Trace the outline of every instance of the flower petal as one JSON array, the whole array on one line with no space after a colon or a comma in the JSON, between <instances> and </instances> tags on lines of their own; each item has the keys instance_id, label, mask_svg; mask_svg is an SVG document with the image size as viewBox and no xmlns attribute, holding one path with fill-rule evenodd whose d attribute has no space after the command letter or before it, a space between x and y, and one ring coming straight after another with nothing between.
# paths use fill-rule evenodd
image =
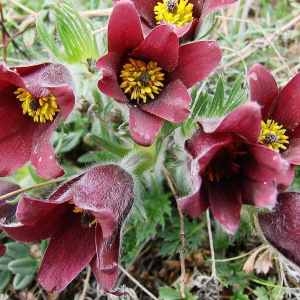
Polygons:
<instances>
[{"instance_id":1,"label":"flower petal","mask_svg":"<svg viewBox=\"0 0 300 300\"><path fill-rule=\"evenodd\" d=\"M62 86L58 87L53 87L48 89L56 96L58 104L60 108L60 112L52 123L42 124L35 127L33 138L33 146L30 160L35 167L39 175L44 178L53 178L61 176L65 173L64 172L59 165L55 157L54 149L51 144L51 139L52 135L59 124L63 120L69 115L73 108L75 99L72 89L68 86Z\"/></svg>"},{"instance_id":2,"label":"flower petal","mask_svg":"<svg viewBox=\"0 0 300 300\"><path fill-rule=\"evenodd\" d=\"M191 100L191 98L185 86L180 80L175 80L177 81L170 82L165 88L155 101L141 106L141 109L149 113L158 117L174 123L180 123L186 120L190 112L189 107Z\"/></svg>"},{"instance_id":3,"label":"flower petal","mask_svg":"<svg viewBox=\"0 0 300 300\"><path fill-rule=\"evenodd\" d=\"M224 230L230 234L234 234L237 230L239 226L240 219L241 201L241 195L237 185L233 183L221 183L211 184L208 188L208 192L210 207L213 215L222 226Z\"/></svg>"},{"instance_id":4,"label":"flower petal","mask_svg":"<svg viewBox=\"0 0 300 300\"><path fill-rule=\"evenodd\" d=\"M141 17L152 27L156 26L155 21L154 8L158 0L132 0L132 1L135 5Z\"/></svg>"},{"instance_id":5,"label":"flower petal","mask_svg":"<svg viewBox=\"0 0 300 300\"><path fill-rule=\"evenodd\" d=\"M115 5L109 20L108 27L108 48L109 52L115 52L121 55L128 51L132 50L140 44L143 40L143 36L141 24L137 11L133 3L127 0L124 0L119 2Z\"/></svg>"},{"instance_id":6,"label":"flower petal","mask_svg":"<svg viewBox=\"0 0 300 300\"><path fill-rule=\"evenodd\" d=\"M259 64L254 64L250 69L248 75L248 79L250 90L250 96L251 100L259 103L262 107L262 112L263 118L267 118L269 116L271 108L277 98L279 91L277 84L274 78L270 72L263 66Z\"/></svg>"},{"instance_id":7,"label":"flower petal","mask_svg":"<svg viewBox=\"0 0 300 300\"><path fill-rule=\"evenodd\" d=\"M258 104L253 102L250 102L239 107L227 115L219 125L215 131L219 133L228 133L237 134L245 138L250 142L256 143L258 139L260 131L261 125L261 113L260 108Z\"/></svg>"},{"instance_id":8,"label":"flower petal","mask_svg":"<svg viewBox=\"0 0 300 300\"><path fill-rule=\"evenodd\" d=\"M120 60L120 56L116 53L111 52L99 59L97 63L97 67L102 73L102 77L98 83L98 87L100 91L109 96L120 102L126 103L128 101L125 95L121 89L118 80L118 76Z\"/></svg>"},{"instance_id":9,"label":"flower petal","mask_svg":"<svg viewBox=\"0 0 300 300\"><path fill-rule=\"evenodd\" d=\"M95 228L86 228L81 225L80 218L72 214L69 217L64 219L64 225L51 239L48 247L42 261L38 276L38 280L42 287L49 292L59 292L65 289L68 284L88 265L96 253L95 244Z\"/></svg>"},{"instance_id":10,"label":"flower petal","mask_svg":"<svg viewBox=\"0 0 300 300\"><path fill-rule=\"evenodd\" d=\"M267 208L271 209L275 206L277 199L278 192L277 185L274 181L267 182L263 182L255 181L248 179L250 180L244 180L242 187L243 187L243 202L244 202L255 205L257 207L263 208Z\"/></svg>"},{"instance_id":11,"label":"flower petal","mask_svg":"<svg viewBox=\"0 0 300 300\"><path fill-rule=\"evenodd\" d=\"M164 123L162 119L148 113L142 111L140 108L130 107L129 112L129 130L132 137L134 141L138 144L145 146L150 146L154 141Z\"/></svg>"},{"instance_id":12,"label":"flower petal","mask_svg":"<svg viewBox=\"0 0 300 300\"><path fill-rule=\"evenodd\" d=\"M178 63L179 47L179 41L177 36L168 25L161 25L154 28L132 53L133 57L138 57L143 59L157 62L160 67L169 72L173 71L176 67Z\"/></svg>"},{"instance_id":13,"label":"flower petal","mask_svg":"<svg viewBox=\"0 0 300 300\"><path fill-rule=\"evenodd\" d=\"M292 164L296 165L300 165L300 137L296 137L298 138L293 138L290 142L288 149L283 153L284 158Z\"/></svg>"},{"instance_id":14,"label":"flower petal","mask_svg":"<svg viewBox=\"0 0 300 300\"><path fill-rule=\"evenodd\" d=\"M283 126L291 131L295 130L300 124L300 105L299 101L300 97L300 72L290 81L280 93L277 101L276 106L272 115L272 118L277 122L283 125Z\"/></svg>"},{"instance_id":15,"label":"flower petal","mask_svg":"<svg viewBox=\"0 0 300 300\"><path fill-rule=\"evenodd\" d=\"M4 246L1 242L0 244L0 257L4 255L6 251L6 249L5 244Z\"/></svg>"},{"instance_id":16,"label":"flower petal","mask_svg":"<svg viewBox=\"0 0 300 300\"><path fill-rule=\"evenodd\" d=\"M268 182L275 181L277 184L281 184L285 186L289 186L294 178L294 172L290 165L279 153L272 150L262 145L254 144L249 147L249 152L251 155L252 159L245 163L243 173L250 178L255 181L259 181Z\"/></svg>"},{"instance_id":17,"label":"flower petal","mask_svg":"<svg viewBox=\"0 0 300 300\"><path fill-rule=\"evenodd\" d=\"M220 49L216 42L212 41L199 41L183 45L179 49L179 55L178 66L171 75L172 80L179 79L185 84L188 89L198 82L206 78L217 66L221 60L222 54Z\"/></svg>"},{"instance_id":18,"label":"flower petal","mask_svg":"<svg viewBox=\"0 0 300 300\"><path fill-rule=\"evenodd\" d=\"M91 265L92 265L92 269L95 276L101 288L105 291L111 291L114 287L117 281L118 275L118 264L120 248L120 229L117 229L113 236L111 236L106 239L101 240L99 244L99 249L97 249L97 254Z\"/></svg>"},{"instance_id":19,"label":"flower petal","mask_svg":"<svg viewBox=\"0 0 300 300\"><path fill-rule=\"evenodd\" d=\"M123 214L128 212L133 204L134 192L134 185L132 177L122 168L116 165L105 165L101 166L97 166L88 170L73 186L73 201L75 205L85 210L91 211L92 213L99 214L101 213L102 217L106 217L99 223L106 221L112 224L111 219L115 218L116 222L120 222L119 218L123 219ZM114 214L110 218L109 211L110 211Z\"/></svg>"},{"instance_id":20,"label":"flower petal","mask_svg":"<svg viewBox=\"0 0 300 300\"><path fill-rule=\"evenodd\" d=\"M269 213L261 213L259 216L259 223L265 238L280 252L286 257L294 263L300 267L300 221L299 217L300 213L300 193L281 193L278 198L278 203L274 211Z\"/></svg>"},{"instance_id":21,"label":"flower petal","mask_svg":"<svg viewBox=\"0 0 300 300\"><path fill-rule=\"evenodd\" d=\"M16 71L17 70L12 70L8 68L4 63L0 64L0 91L2 92L6 89L11 87L12 86L16 87L16 88L20 87L24 87L24 83L22 79Z\"/></svg>"}]
</instances>

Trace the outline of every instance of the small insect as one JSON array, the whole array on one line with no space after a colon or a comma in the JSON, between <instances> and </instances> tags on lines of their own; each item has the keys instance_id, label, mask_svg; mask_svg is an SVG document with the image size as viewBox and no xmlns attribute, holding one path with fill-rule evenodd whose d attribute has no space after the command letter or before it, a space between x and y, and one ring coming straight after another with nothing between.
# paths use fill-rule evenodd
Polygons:
<instances>
[{"instance_id":1,"label":"small insect","mask_svg":"<svg viewBox=\"0 0 300 300\"><path fill-rule=\"evenodd\" d=\"M139 79L141 82L143 86L149 85L148 84L150 80L151 79L149 74L147 72L143 72L140 77Z\"/></svg>"},{"instance_id":2,"label":"small insect","mask_svg":"<svg viewBox=\"0 0 300 300\"><path fill-rule=\"evenodd\" d=\"M178 5L177 0L168 0L167 3L167 8L169 12L174 13L176 10Z\"/></svg>"},{"instance_id":3,"label":"small insect","mask_svg":"<svg viewBox=\"0 0 300 300\"><path fill-rule=\"evenodd\" d=\"M266 135L264 139L264 143L268 145L277 142L278 139L276 135L272 133L271 133L267 135Z\"/></svg>"},{"instance_id":4,"label":"small insect","mask_svg":"<svg viewBox=\"0 0 300 300\"><path fill-rule=\"evenodd\" d=\"M32 100L29 105L31 110L36 111L37 111L40 106L38 100Z\"/></svg>"}]
</instances>

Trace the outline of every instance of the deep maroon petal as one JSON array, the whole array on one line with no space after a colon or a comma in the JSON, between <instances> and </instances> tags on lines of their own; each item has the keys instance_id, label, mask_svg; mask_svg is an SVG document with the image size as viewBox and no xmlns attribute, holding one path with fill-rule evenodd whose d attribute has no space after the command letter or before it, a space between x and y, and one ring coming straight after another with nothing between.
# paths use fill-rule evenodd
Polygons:
<instances>
[{"instance_id":1,"label":"deep maroon petal","mask_svg":"<svg viewBox=\"0 0 300 300\"><path fill-rule=\"evenodd\" d=\"M235 233L239 226L240 219L241 201L241 195L238 187L238 183L234 184L229 182L222 182L224 183L211 184L208 189L210 208L214 217L228 233L233 234Z\"/></svg>"},{"instance_id":2,"label":"deep maroon petal","mask_svg":"<svg viewBox=\"0 0 300 300\"><path fill-rule=\"evenodd\" d=\"M109 20L108 27L108 50L122 55L126 52L135 48L142 42L143 38L141 23L137 12L135 7L133 3L127 0L119 1L115 6Z\"/></svg>"},{"instance_id":3,"label":"deep maroon petal","mask_svg":"<svg viewBox=\"0 0 300 300\"><path fill-rule=\"evenodd\" d=\"M53 203L43 200L34 199L27 196L25 196L19 201L16 213L16 217L18 221L25 225L33 225L38 222L41 221L41 222L47 219L51 219L57 214L61 214L61 210L65 210L64 206L59 204Z\"/></svg>"},{"instance_id":4,"label":"deep maroon petal","mask_svg":"<svg viewBox=\"0 0 300 300\"><path fill-rule=\"evenodd\" d=\"M120 102L127 102L127 98L121 89L118 80L118 76L120 65L120 55L116 53L111 52L99 59L97 63L97 67L102 73L102 78L99 80L98 85L99 89L105 94L115 99Z\"/></svg>"},{"instance_id":5,"label":"deep maroon petal","mask_svg":"<svg viewBox=\"0 0 300 300\"><path fill-rule=\"evenodd\" d=\"M211 161L221 150L226 148L233 143L234 139L232 135L224 134L206 134L202 132L198 132L191 139L187 141L185 145L187 150L193 157L198 159L201 167L201 173L203 173L208 165Z\"/></svg>"},{"instance_id":6,"label":"deep maroon petal","mask_svg":"<svg viewBox=\"0 0 300 300\"><path fill-rule=\"evenodd\" d=\"M62 86L60 87L53 87L49 89L52 94L56 96L60 111L53 122L48 124L36 126L34 131L33 138L33 146L30 160L35 167L38 173L41 177L48 178L53 178L58 177L64 174L64 172L59 165L55 157L54 149L51 144L51 138L55 130L58 126L60 122L66 118L71 112L73 108L75 99L72 89L68 86Z\"/></svg>"},{"instance_id":7,"label":"deep maroon petal","mask_svg":"<svg viewBox=\"0 0 300 300\"><path fill-rule=\"evenodd\" d=\"M118 275L118 264L120 248L120 230L118 229L113 235L109 237L98 242L97 253L91 265L94 274L98 283L103 290L107 291L111 291L114 287L117 281Z\"/></svg>"},{"instance_id":8,"label":"deep maroon petal","mask_svg":"<svg viewBox=\"0 0 300 300\"><path fill-rule=\"evenodd\" d=\"M8 234L8 236L17 241L24 242L36 242L51 237L53 233L59 229L60 222L59 224L59 218L55 219L51 218L52 219L47 219L37 223L31 226L24 225L20 223L5 224L1 223L0 228ZM63 216L57 215L61 218Z\"/></svg>"},{"instance_id":9,"label":"deep maroon petal","mask_svg":"<svg viewBox=\"0 0 300 300\"><path fill-rule=\"evenodd\" d=\"M152 27L156 26L155 25L155 21L154 8L158 0L132 0L132 1L135 5L141 17Z\"/></svg>"},{"instance_id":10,"label":"deep maroon petal","mask_svg":"<svg viewBox=\"0 0 300 300\"><path fill-rule=\"evenodd\" d=\"M140 108L130 107L129 112L129 130L132 137L134 141L138 144L145 146L150 146L154 141L164 123L162 119L148 113L142 111Z\"/></svg>"},{"instance_id":11,"label":"deep maroon petal","mask_svg":"<svg viewBox=\"0 0 300 300\"><path fill-rule=\"evenodd\" d=\"M256 143L260 132L261 124L261 113L259 105L255 103L248 103L239 107L232 112L227 115L220 124L215 131L221 133L230 133L239 135L245 138L250 142Z\"/></svg>"},{"instance_id":12,"label":"deep maroon petal","mask_svg":"<svg viewBox=\"0 0 300 300\"><path fill-rule=\"evenodd\" d=\"M188 88L192 87L196 83L206 78L217 66L221 60L222 54L220 49L216 42L212 41L199 41L183 45L179 49L179 55L178 66L171 75L171 79L180 79L186 86Z\"/></svg>"},{"instance_id":13,"label":"deep maroon petal","mask_svg":"<svg viewBox=\"0 0 300 300\"><path fill-rule=\"evenodd\" d=\"M6 251L6 248L4 244L0 243L0 257L4 255Z\"/></svg>"},{"instance_id":14,"label":"deep maroon petal","mask_svg":"<svg viewBox=\"0 0 300 300\"><path fill-rule=\"evenodd\" d=\"M262 107L262 112L263 118L267 118L270 112L272 106L277 98L279 91L277 84L274 78L270 72L263 66L259 64L254 64L250 69L248 75L248 79L250 90L250 96L251 100L259 103Z\"/></svg>"},{"instance_id":15,"label":"deep maroon petal","mask_svg":"<svg viewBox=\"0 0 300 300\"><path fill-rule=\"evenodd\" d=\"M277 184L273 181L267 182L255 181L247 179L249 180L243 180L242 190L243 188L243 202L255 205L256 207L272 209L275 205L277 200L278 191Z\"/></svg>"},{"instance_id":16,"label":"deep maroon petal","mask_svg":"<svg viewBox=\"0 0 300 300\"><path fill-rule=\"evenodd\" d=\"M272 119L281 124L286 128L292 131L298 127L300 123L300 105L299 101L300 97L300 74L297 74L286 86L280 93L277 101L276 106L272 115Z\"/></svg>"},{"instance_id":17,"label":"deep maroon petal","mask_svg":"<svg viewBox=\"0 0 300 300\"><path fill-rule=\"evenodd\" d=\"M250 178L255 181L269 182L274 181L279 184L286 186L290 185L292 181L294 176L294 172L291 168L290 164L279 153L269 149L262 145L254 144L249 147L249 152L251 155L251 160L247 161L243 166L243 173Z\"/></svg>"},{"instance_id":18,"label":"deep maroon petal","mask_svg":"<svg viewBox=\"0 0 300 300\"><path fill-rule=\"evenodd\" d=\"M189 107L191 100L191 98L185 86L179 79L168 84L156 100L148 104L141 106L141 109L149 113L158 117L174 123L180 123L186 120L190 112Z\"/></svg>"},{"instance_id":19,"label":"deep maroon petal","mask_svg":"<svg viewBox=\"0 0 300 300\"><path fill-rule=\"evenodd\" d=\"M15 70L10 70L6 65L2 64L0 64L0 90L1 92L10 87L13 86L17 88L20 87L24 87L24 83L22 79L19 75ZM1 103L2 101L2 96L4 95L1 95Z\"/></svg>"},{"instance_id":20,"label":"deep maroon petal","mask_svg":"<svg viewBox=\"0 0 300 300\"><path fill-rule=\"evenodd\" d=\"M283 153L283 155L286 159L288 161L292 164L296 165L300 165L300 137L296 137L298 138L294 138L291 140L287 150Z\"/></svg>"},{"instance_id":21,"label":"deep maroon petal","mask_svg":"<svg viewBox=\"0 0 300 300\"><path fill-rule=\"evenodd\" d=\"M95 242L95 229L92 227L84 227L82 226L79 218L74 214L70 216L70 218L64 220L64 227L59 230L51 239L48 247L42 261L38 276L39 283L49 292L59 292L65 289L65 288L90 262L96 253Z\"/></svg>"},{"instance_id":22,"label":"deep maroon petal","mask_svg":"<svg viewBox=\"0 0 300 300\"><path fill-rule=\"evenodd\" d=\"M300 211L300 193L284 193L279 195L278 199L278 203L274 211L270 213L261 213L259 216L259 223L263 233L266 239L280 252L294 263L300 267L300 217L299 219Z\"/></svg>"},{"instance_id":23,"label":"deep maroon petal","mask_svg":"<svg viewBox=\"0 0 300 300\"><path fill-rule=\"evenodd\" d=\"M179 47L179 41L176 35L169 26L165 25L160 25L153 29L147 36L144 41L140 43L138 47L132 52L132 55L143 59L157 62L160 67L169 72L173 71L176 67L178 63Z\"/></svg>"},{"instance_id":24,"label":"deep maroon petal","mask_svg":"<svg viewBox=\"0 0 300 300\"><path fill-rule=\"evenodd\" d=\"M129 210L133 203L134 193L133 189L134 185L132 177L122 168L116 165L106 165L104 166L97 166L88 170L73 186L73 201L75 205L83 209L91 211L97 214L102 213L103 215L103 220L99 219L100 224L106 219L109 223L111 218L115 218L119 222L123 218L123 214ZM109 215L105 213L110 211L113 213L113 217L109 218Z\"/></svg>"},{"instance_id":25,"label":"deep maroon petal","mask_svg":"<svg viewBox=\"0 0 300 300\"><path fill-rule=\"evenodd\" d=\"M231 4L235 2L237 2L237 0L204 0L204 4L202 10L202 16L205 16L210 13L218 9L220 9L227 5Z\"/></svg>"}]
</instances>

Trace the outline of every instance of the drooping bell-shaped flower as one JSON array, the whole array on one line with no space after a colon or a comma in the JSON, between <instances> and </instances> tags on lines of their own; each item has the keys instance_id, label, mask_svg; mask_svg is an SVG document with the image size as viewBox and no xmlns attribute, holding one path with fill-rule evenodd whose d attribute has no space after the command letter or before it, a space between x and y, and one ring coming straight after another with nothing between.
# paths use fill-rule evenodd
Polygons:
<instances>
[{"instance_id":1,"label":"drooping bell-shaped flower","mask_svg":"<svg viewBox=\"0 0 300 300\"><path fill-rule=\"evenodd\" d=\"M260 133L261 111L259 105L255 103L248 103L241 106L229 114L222 120L214 131L209 133L205 132L201 127L190 140L186 141L186 149L193 159L191 166L192 178L194 186L194 190L192 194L178 200L179 206L185 213L192 217L199 217L208 207L215 218L227 232L233 233L238 229L240 218L240 212L242 204L250 204L260 207L273 208L276 202L279 187L285 187L290 184L294 176L294 172L290 165L280 154L265 147L257 142Z\"/></svg>"},{"instance_id":2,"label":"drooping bell-shaped flower","mask_svg":"<svg viewBox=\"0 0 300 300\"><path fill-rule=\"evenodd\" d=\"M38 282L48 291L61 291L90 263L93 272L101 288L106 291L110 291L115 286L118 274L118 263L121 239L121 228L133 204L134 196L134 184L131 175L117 165L104 165L91 168L63 184L46 200L39 200L24 196L18 204L16 214L17 222L8 224L4 221L1 227L11 238L23 242L31 242L49 238L49 245L44 255L38 275Z\"/></svg>"},{"instance_id":3,"label":"drooping bell-shaped flower","mask_svg":"<svg viewBox=\"0 0 300 300\"><path fill-rule=\"evenodd\" d=\"M0 64L0 116L1 120L0 133L0 176L7 176L26 163L31 162L36 169L38 174L45 178L52 178L62 175L63 171L58 164L50 140L53 132L58 126L70 113L74 105L74 96L71 85L71 76L63 65L46 63L44 64L34 65L22 67L8 68L5 64Z\"/></svg>"}]
</instances>

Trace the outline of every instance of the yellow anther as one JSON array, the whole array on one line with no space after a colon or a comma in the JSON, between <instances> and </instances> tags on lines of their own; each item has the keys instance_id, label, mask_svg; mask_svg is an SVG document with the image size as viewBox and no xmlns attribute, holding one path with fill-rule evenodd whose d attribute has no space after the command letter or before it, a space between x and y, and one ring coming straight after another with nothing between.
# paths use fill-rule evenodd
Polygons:
<instances>
[{"instance_id":1,"label":"yellow anther","mask_svg":"<svg viewBox=\"0 0 300 300\"><path fill-rule=\"evenodd\" d=\"M286 129L281 125L274 121L275 120L268 119L266 122L262 121L261 124L261 129L260 133L259 140L260 143L265 145L272 150L277 151L277 152L286 150L289 143L289 138L286 134Z\"/></svg>"},{"instance_id":2,"label":"yellow anther","mask_svg":"<svg viewBox=\"0 0 300 300\"><path fill-rule=\"evenodd\" d=\"M163 72L161 67L159 67L157 63L152 61L146 63L140 60L130 58L128 62L124 64L120 74L121 79L121 83L120 87L123 89L124 93L129 96L130 100L134 101L140 105L140 102L145 103L155 99L155 95L158 95L161 91L164 85L165 74Z\"/></svg>"},{"instance_id":3,"label":"yellow anther","mask_svg":"<svg viewBox=\"0 0 300 300\"><path fill-rule=\"evenodd\" d=\"M23 88L19 88L14 92L17 96L16 97L22 104L22 108L24 116L26 114L32 118L34 122L45 123L48 121L53 121L56 114L59 110L56 97L51 94L47 96L41 97L37 99L33 97L33 96L30 92Z\"/></svg>"},{"instance_id":4,"label":"yellow anther","mask_svg":"<svg viewBox=\"0 0 300 300\"><path fill-rule=\"evenodd\" d=\"M193 19L193 4L188 2L190 0L162 0L155 5L154 12L157 25L158 24L166 23L175 25L180 27L192 21Z\"/></svg>"}]
</instances>

